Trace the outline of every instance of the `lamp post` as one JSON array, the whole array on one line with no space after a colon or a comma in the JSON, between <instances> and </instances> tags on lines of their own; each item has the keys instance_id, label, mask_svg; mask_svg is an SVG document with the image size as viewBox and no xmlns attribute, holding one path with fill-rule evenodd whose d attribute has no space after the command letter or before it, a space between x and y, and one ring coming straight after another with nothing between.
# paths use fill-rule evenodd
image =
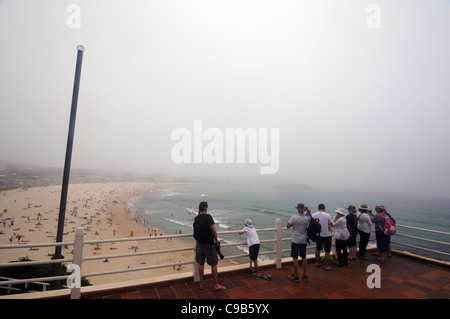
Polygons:
<instances>
[{"instance_id":1,"label":"lamp post","mask_svg":"<svg viewBox=\"0 0 450 319\"><path fill-rule=\"evenodd\" d=\"M72 99L69 127L67 143L63 178L60 204L57 231L56 242L62 242L63 236L66 207L69 180L74 134L76 115L78 99L79 87L80 82L83 53L85 50L84 46L78 44L77 49L77 57L75 75ZM61 254L62 246L55 246L55 253L52 259L62 259L65 257ZM60 275L61 271L61 264L59 263L54 264L53 271L54 275Z\"/></svg>"}]
</instances>

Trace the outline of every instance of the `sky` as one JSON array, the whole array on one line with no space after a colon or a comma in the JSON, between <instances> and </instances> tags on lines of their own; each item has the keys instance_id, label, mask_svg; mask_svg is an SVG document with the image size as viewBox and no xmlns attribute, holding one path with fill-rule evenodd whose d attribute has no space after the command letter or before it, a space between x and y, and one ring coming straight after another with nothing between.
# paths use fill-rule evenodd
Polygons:
<instances>
[{"instance_id":1,"label":"sky","mask_svg":"<svg viewBox=\"0 0 450 319\"><path fill-rule=\"evenodd\" d=\"M420 1L332 0L288 1L170 0L126 1L0 0L0 160L28 165L63 167L66 145L78 44L84 46L83 61L71 168L100 169L172 176L285 185L299 184L319 188L387 192L448 198L450 193L450 40L450 2L443 0ZM226 132L239 128L256 134L244 146L244 159L238 164ZM262 174L262 167L270 167L272 173ZM256 150L256 158L250 159L250 149Z\"/></svg>"}]
</instances>

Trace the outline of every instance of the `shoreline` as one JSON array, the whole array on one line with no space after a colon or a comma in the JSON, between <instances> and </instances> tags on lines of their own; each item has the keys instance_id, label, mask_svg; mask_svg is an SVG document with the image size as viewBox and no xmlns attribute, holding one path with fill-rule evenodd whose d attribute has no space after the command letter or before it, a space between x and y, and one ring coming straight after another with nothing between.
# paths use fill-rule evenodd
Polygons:
<instances>
[{"instance_id":1,"label":"shoreline","mask_svg":"<svg viewBox=\"0 0 450 319\"><path fill-rule=\"evenodd\" d=\"M144 224L137 221L129 210L129 202L149 192L173 183L153 182L114 182L110 183L90 183L70 184L65 217L64 241L73 241L76 229L82 226L85 230L84 240L107 239L130 237L147 237L152 226L150 221ZM24 188L0 191L0 245L55 242L59 209L61 185ZM193 260L193 251L169 253L94 260L82 262L82 274L112 270L137 268L146 265L168 264ZM84 246L83 257L98 255L109 255L132 252L193 247L187 240L174 238L170 241L151 236L148 241L138 241L116 242ZM178 270L170 267L107 275L86 277L94 285L139 279L192 271L193 265L181 265ZM54 252L54 247L42 247L33 249L20 248L12 249L3 249L0 256L0 262L10 262L22 257L28 257L33 260L49 260ZM70 258L72 251L72 246L62 250L62 254Z\"/></svg>"}]
</instances>

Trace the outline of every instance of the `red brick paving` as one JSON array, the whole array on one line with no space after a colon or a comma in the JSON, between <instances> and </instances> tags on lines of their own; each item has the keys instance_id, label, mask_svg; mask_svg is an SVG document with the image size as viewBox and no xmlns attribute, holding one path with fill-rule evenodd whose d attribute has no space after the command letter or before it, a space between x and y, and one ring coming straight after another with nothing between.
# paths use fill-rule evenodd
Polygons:
<instances>
[{"instance_id":1,"label":"red brick paving","mask_svg":"<svg viewBox=\"0 0 450 319\"><path fill-rule=\"evenodd\" d=\"M172 284L161 285L161 283L131 291L125 287L121 290L109 291L98 293L83 294L81 298L92 299L216 299L343 299L423 299L450 299L450 272L448 268L431 264L397 255L394 255L385 264L380 264L381 270L381 288L368 288L366 282L367 278L371 273L366 272L367 266L372 263L377 263L376 257L371 256L368 261L350 261L349 268L340 268L336 267L334 271L326 271L322 268L315 268L311 261L308 268L309 282L296 283L287 279L292 272L292 266L288 265L278 269L267 269L262 272L272 275L272 281L252 278L243 270L239 272L231 273L219 273L220 283L226 286L228 290L217 292L212 291L213 284L212 279L206 279L204 290L200 290L197 283L190 281Z\"/></svg>"}]
</instances>

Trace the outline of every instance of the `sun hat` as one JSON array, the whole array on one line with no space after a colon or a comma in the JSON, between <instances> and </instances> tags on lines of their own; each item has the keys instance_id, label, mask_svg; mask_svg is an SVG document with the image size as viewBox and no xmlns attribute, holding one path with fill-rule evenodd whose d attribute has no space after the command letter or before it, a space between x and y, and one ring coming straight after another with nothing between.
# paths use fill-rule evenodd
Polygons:
<instances>
[{"instance_id":1,"label":"sun hat","mask_svg":"<svg viewBox=\"0 0 450 319\"><path fill-rule=\"evenodd\" d=\"M369 211L371 210L370 205L369 207L366 203L362 203L361 206L357 207L361 210L365 210Z\"/></svg>"},{"instance_id":2,"label":"sun hat","mask_svg":"<svg viewBox=\"0 0 450 319\"><path fill-rule=\"evenodd\" d=\"M295 208L305 209L305 205L301 203L300 204L299 202Z\"/></svg>"},{"instance_id":3,"label":"sun hat","mask_svg":"<svg viewBox=\"0 0 450 319\"><path fill-rule=\"evenodd\" d=\"M343 208L339 208L334 211L344 216L348 215L347 214L347 213Z\"/></svg>"},{"instance_id":4,"label":"sun hat","mask_svg":"<svg viewBox=\"0 0 450 319\"><path fill-rule=\"evenodd\" d=\"M252 228L253 228L253 224L251 220L250 219L246 219L245 224L245 226Z\"/></svg>"}]
</instances>

